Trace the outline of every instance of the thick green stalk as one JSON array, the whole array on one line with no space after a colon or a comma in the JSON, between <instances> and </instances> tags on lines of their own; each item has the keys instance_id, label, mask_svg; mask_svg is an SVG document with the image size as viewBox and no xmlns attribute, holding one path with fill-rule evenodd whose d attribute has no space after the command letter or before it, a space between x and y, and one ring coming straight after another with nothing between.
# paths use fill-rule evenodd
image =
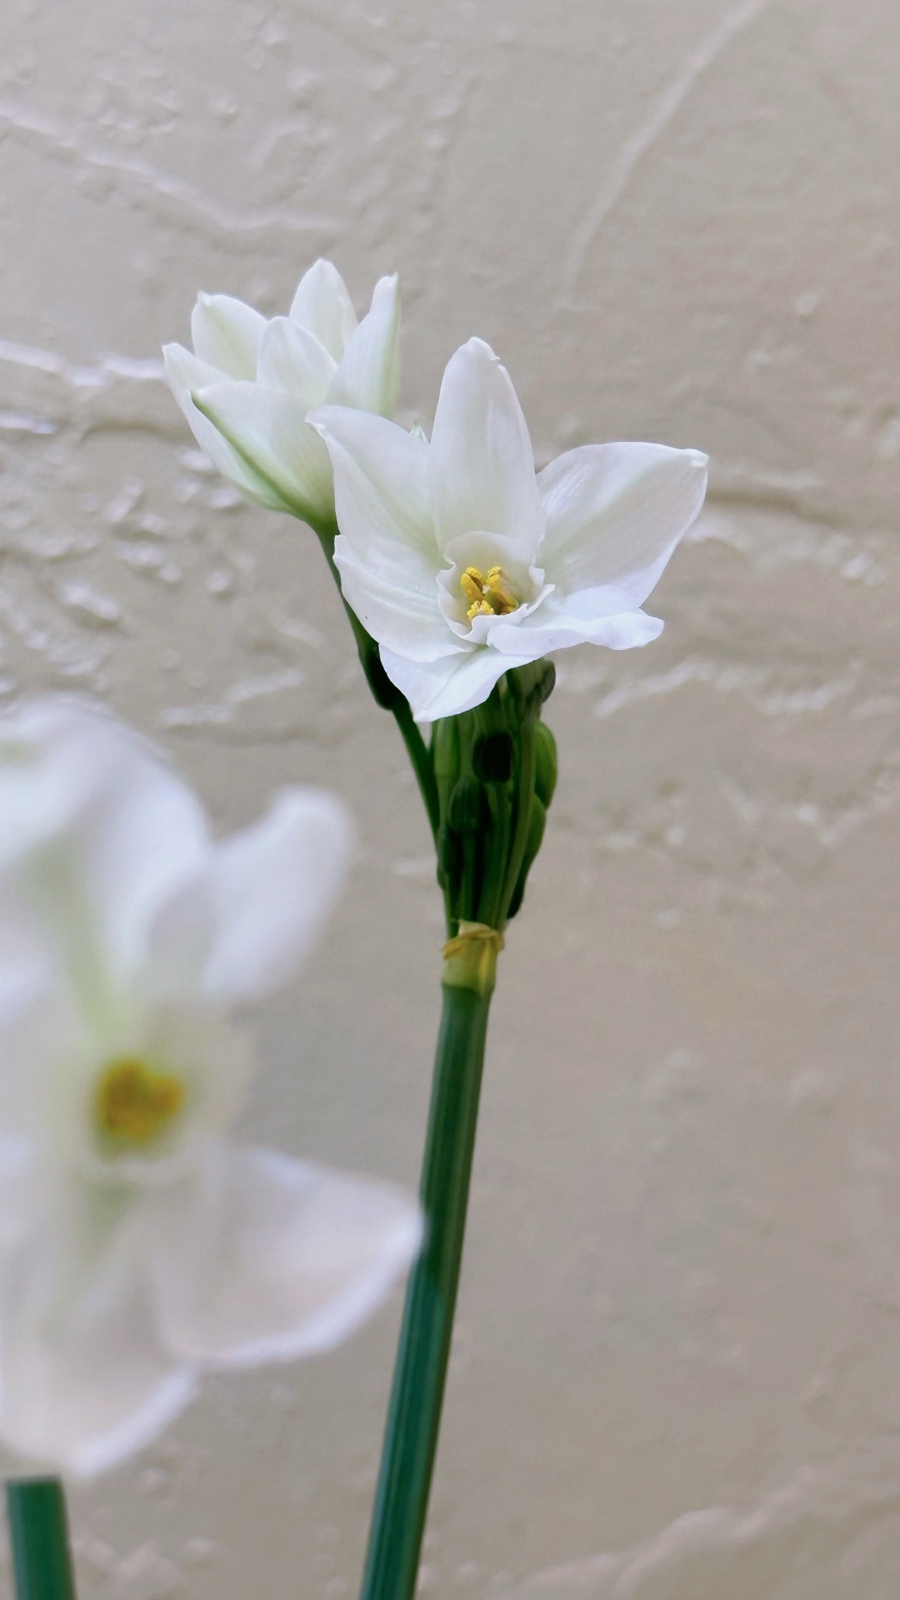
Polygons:
<instances>
[{"instance_id":1,"label":"thick green stalk","mask_svg":"<svg viewBox=\"0 0 900 1600\"><path fill-rule=\"evenodd\" d=\"M426 1230L425 1244L409 1279L360 1600L411 1600L415 1590L448 1362L462 1250L495 952L468 947L445 963L443 1002L420 1191Z\"/></svg>"},{"instance_id":2,"label":"thick green stalk","mask_svg":"<svg viewBox=\"0 0 900 1600\"><path fill-rule=\"evenodd\" d=\"M69 1546L65 1500L61 1483L55 1478L10 1480L5 1487L16 1600L76 1600Z\"/></svg>"}]
</instances>

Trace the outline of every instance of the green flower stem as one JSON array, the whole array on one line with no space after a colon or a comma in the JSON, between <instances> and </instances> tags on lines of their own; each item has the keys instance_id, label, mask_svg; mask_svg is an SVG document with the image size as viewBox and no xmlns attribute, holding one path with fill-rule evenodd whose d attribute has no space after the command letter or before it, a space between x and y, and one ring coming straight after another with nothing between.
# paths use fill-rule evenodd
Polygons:
<instances>
[{"instance_id":1,"label":"green flower stem","mask_svg":"<svg viewBox=\"0 0 900 1600\"><path fill-rule=\"evenodd\" d=\"M467 941L465 949L445 962L442 1009L420 1191L426 1230L425 1243L408 1284L360 1600L411 1600L415 1590L448 1362L462 1250L488 1015L497 951Z\"/></svg>"},{"instance_id":2,"label":"green flower stem","mask_svg":"<svg viewBox=\"0 0 900 1600\"><path fill-rule=\"evenodd\" d=\"M76 1600L69 1544L65 1500L61 1483L56 1477L10 1480L5 1487L16 1600Z\"/></svg>"},{"instance_id":3,"label":"green flower stem","mask_svg":"<svg viewBox=\"0 0 900 1600\"><path fill-rule=\"evenodd\" d=\"M433 835L437 833L440 817L438 794L431 755L411 712L408 701L387 679L380 661L377 644L344 598L339 573L334 560L334 541L338 530L336 521L310 523L322 547L352 630L363 671L377 701L393 714L414 770Z\"/></svg>"}]
</instances>

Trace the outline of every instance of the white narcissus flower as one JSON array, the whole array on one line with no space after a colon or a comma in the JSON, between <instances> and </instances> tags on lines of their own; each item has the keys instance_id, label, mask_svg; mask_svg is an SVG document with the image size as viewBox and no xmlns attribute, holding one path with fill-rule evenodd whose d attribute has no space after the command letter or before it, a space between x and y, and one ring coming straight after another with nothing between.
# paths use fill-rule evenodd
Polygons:
<instances>
[{"instance_id":1,"label":"white narcissus flower","mask_svg":"<svg viewBox=\"0 0 900 1600\"><path fill-rule=\"evenodd\" d=\"M195 796L150 749L113 719L76 703L48 699L0 720L0 1438L53 1469L86 1476L103 1470L151 1439L192 1397L201 1371L287 1360L331 1347L373 1309L414 1255L420 1230L417 1206L403 1191L228 1138L254 1070L252 1050L228 1013L268 994L290 978L336 894L348 852L349 824L339 802L318 791L286 789L261 821L217 844ZM302 1054L292 1068L301 1093Z\"/></svg>"},{"instance_id":2,"label":"white narcissus flower","mask_svg":"<svg viewBox=\"0 0 900 1600\"><path fill-rule=\"evenodd\" d=\"M327 450L305 419L310 410L326 402L361 408L389 418L394 413L399 379L399 297L397 276L381 278L376 285L370 310L359 324L342 277L330 262L320 259L306 272L297 289L289 314L268 320L247 304L229 296L200 294L191 321L193 353L174 343L163 348L171 388L196 438L220 472L251 501L319 523L333 516L332 474Z\"/></svg>"},{"instance_id":3,"label":"white narcissus flower","mask_svg":"<svg viewBox=\"0 0 900 1600\"><path fill-rule=\"evenodd\" d=\"M430 444L384 419L329 405L312 417L332 456L339 530L334 552L345 598L379 646L386 674L407 697L417 720L429 721L465 711L485 700L504 671L585 640L617 649L646 644L664 625L639 609L704 501L707 456L643 442L587 445L565 453L536 476L528 429L508 374L488 345L474 338L453 355L443 377Z\"/></svg>"}]
</instances>

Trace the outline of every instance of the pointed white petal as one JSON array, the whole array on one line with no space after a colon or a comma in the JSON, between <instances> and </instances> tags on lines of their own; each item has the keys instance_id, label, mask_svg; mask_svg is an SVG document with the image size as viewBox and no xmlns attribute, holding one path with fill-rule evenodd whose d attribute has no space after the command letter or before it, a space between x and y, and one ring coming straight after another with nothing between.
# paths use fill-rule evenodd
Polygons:
<instances>
[{"instance_id":1,"label":"pointed white petal","mask_svg":"<svg viewBox=\"0 0 900 1600\"><path fill-rule=\"evenodd\" d=\"M190 1366L171 1357L156 1335L152 1305L126 1238L106 1248L97 1240L94 1260L84 1240L80 1259L70 1257L64 1232L31 1237L3 1266L0 1275L0 1435L9 1446L46 1467L84 1478L103 1471L144 1446L172 1420L192 1398L196 1380Z\"/></svg>"},{"instance_id":2,"label":"pointed white petal","mask_svg":"<svg viewBox=\"0 0 900 1600\"><path fill-rule=\"evenodd\" d=\"M357 320L347 289L338 271L330 261L319 258L305 274L298 285L290 310L290 319L299 326L309 329L338 363L341 359L348 342L357 327Z\"/></svg>"},{"instance_id":3,"label":"pointed white petal","mask_svg":"<svg viewBox=\"0 0 900 1600\"><path fill-rule=\"evenodd\" d=\"M237 487L246 498L269 509L285 510L283 498L269 485L236 453L210 421L194 405L192 393L219 382L222 376L217 370L200 361L178 344L170 344L163 347L167 377L175 397L198 443L220 473Z\"/></svg>"},{"instance_id":4,"label":"pointed white petal","mask_svg":"<svg viewBox=\"0 0 900 1600\"><path fill-rule=\"evenodd\" d=\"M223 295L209 295L200 293L191 318L191 331L195 353L201 360L218 369L220 374L237 379L253 379L256 375L257 355L266 320L260 313L236 298Z\"/></svg>"},{"instance_id":5,"label":"pointed white petal","mask_svg":"<svg viewBox=\"0 0 900 1600\"><path fill-rule=\"evenodd\" d=\"M306 424L306 408L291 395L250 382L226 382L194 393L195 403L254 472L267 483L281 502L281 508L299 517L320 520L330 515L333 503L331 466L326 448L313 429Z\"/></svg>"},{"instance_id":6,"label":"pointed white petal","mask_svg":"<svg viewBox=\"0 0 900 1600\"><path fill-rule=\"evenodd\" d=\"M325 398L337 368L334 359L314 335L285 317L276 317L268 323L260 345L257 377L261 385L294 395L308 411L321 404Z\"/></svg>"},{"instance_id":7,"label":"pointed white petal","mask_svg":"<svg viewBox=\"0 0 900 1600\"><path fill-rule=\"evenodd\" d=\"M255 1001L283 986L296 972L335 902L348 863L353 831L347 811L334 796L317 790L291 789L277 795L266 817L216 847L209 872L215 933L203 979L203 991L212 998L236 1002Z\"/></svg>"},{"instance_id":8,"label":"pointed white petal","mask_svg":"<svg viewBox=\"0 0 900 1600\"><path fill-rule=\"evenodd\" d=\"M533 454L527 427L509 375L487 344L473 338L455 353L444 372L433 429L430 457L431 488L441 549L456 536L481 529L513 538L521 563L527 566L533 563L544 523L535 481Z\"/></svg>"},{"instance_id":9,"label":"pointed white petal","mask_svg":"<svg viewBox=\"0 0 900 1600\"><path fill-rule=\"evenodd\" d=\"M174 1194L158 1196L155 1239L155 1271L161 1328L169 1346L185 1363L214 1367L250 1366L269 1361L289 1360L333 1347L373 1311L411 1261L420 1240L420 1218L413 1198L392 1185L361 1179L296 1161L268 1149L214 1146L199 1175L190 1206Z\"/></svg>"},{"instance_id":10,"label":"pointed white petal","mask_svg":"<svg viewBox=\"0 0 900 1600\"><path fill-rule=\"evenodd\" d=\"M371 308L349 340L327 397L328 403L356 407L390 418L395 410L399 385L399 338L400 312L398 276L380 278L374 290Z\"/></svg>"},{"instance_id":11,"label":"pointed white petal","mask_svg":"<svg viewBox=\"0 0 900 1600\"><path fill-rule=\"evenodd\" d=\"M652 590L680 538L697 516L705 495L707 458L701 453L639 442L584 446L564 454L542 471L537 480L548 524L540 555L547 577L565 593L599 586L616 592L618 599L609 609L624 611L640 606Z\"/></svg>"},{"instance_id":12,"label":"pointed white petal","mask_svg":"<svg viewBox=\"0 0 900 1600\"><path fill-rule=\"evenodd\" d=\"M514 662L494 649L482 646L458 655L429 663L411 660L385 649L381 650L381 660L388 677L406 695L416 720L428 722L467 711L486 700L498 679Z\"/></svg>"}]
</instances>

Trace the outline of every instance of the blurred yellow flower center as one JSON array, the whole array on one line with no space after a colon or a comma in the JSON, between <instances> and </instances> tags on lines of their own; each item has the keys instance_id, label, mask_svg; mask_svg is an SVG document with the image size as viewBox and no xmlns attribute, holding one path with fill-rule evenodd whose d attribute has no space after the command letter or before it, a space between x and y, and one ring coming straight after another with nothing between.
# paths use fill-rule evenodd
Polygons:
<instances>
[{"instance_id":1,"label":"blurred yellow flower center","mask_svg":"<svg viewBox=\"0 0 900 1600\"><path fill-rule=\"evenodd\" d=\"M97 1126L104 1136L121 1144L139 1147L149 1141L176 1116L183 1103L183 1085L175 1076L152 1069L137 1057L123 1057L111 1062L96 1083L94 1108Z\"/></svg>"},{"instance_id":2,"label":"blurred yellow flower center","mask_svg":"<svg viewBox=\"0 0 900 1600\"><path fill-rule=\"evenodd\" d=\"M461 575L460 584L468 604L467 615L470 620L479 615L505 615L517 609L519 602L512 590L502 568L498 566L491 567L484 576L478 567L470 566Z\"/></svg>"}]
</instances>

